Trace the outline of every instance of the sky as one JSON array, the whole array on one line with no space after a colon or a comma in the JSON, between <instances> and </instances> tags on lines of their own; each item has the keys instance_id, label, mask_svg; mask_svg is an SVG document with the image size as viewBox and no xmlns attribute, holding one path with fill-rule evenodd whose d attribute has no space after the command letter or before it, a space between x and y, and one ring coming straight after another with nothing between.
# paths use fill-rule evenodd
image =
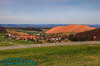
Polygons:
<instances>
[{"instance_id":1,"label":"sky","mask_svg":"<svg viewBox=\"0 0 100 66\"><path fill-rule=\"evenodd\" d=\"M0 24L100 24L100 0L0 0Z\"/></svg>"}]
</instances>

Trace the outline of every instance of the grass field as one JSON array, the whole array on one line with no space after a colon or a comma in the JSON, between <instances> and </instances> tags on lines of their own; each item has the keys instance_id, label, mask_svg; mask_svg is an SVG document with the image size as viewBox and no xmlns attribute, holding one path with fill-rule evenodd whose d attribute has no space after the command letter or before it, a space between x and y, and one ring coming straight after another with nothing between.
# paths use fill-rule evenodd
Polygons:
<instances>
[{"instance_id":1,"label":"grass field","mask_svg":"<svg viewBox=\"0 0 100 66\"><path fill-rule=\"evenodd\" d=\"M100 45L70 45L66 46L61 46L49 47L33 48L20 49L8 50L0 50L0 61L5 59L14 58L26 59L29 60L35 61L39 62L37 64L37 66L100 66ZM3 65L1 66L6 66L4 65ZM13 66L18 66L16 65L15 65Z\"/></svg>"},{"instance_id":2,"label":"grass field","mask_svg":"<svg viewBox=\"0 0 100 66\"><path fill-rule=\"evenodd\" d=\"M31 41L19 40L12 39L8 39L4 37L1 37L0 35L0 47L5 46L12 46L25 45L32 44L36 44L36 42Z\"/></svg>"}]
</instances>

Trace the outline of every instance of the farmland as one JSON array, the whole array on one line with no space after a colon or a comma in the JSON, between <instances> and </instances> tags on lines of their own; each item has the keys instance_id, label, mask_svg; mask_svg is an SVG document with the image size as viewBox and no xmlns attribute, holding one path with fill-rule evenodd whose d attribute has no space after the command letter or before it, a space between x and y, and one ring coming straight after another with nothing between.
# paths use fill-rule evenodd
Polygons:
<instances>
[{"instance_id":1,"label":"farmland","mask_svg":"<svg viewBox=\"0 0 100 66\"><path fill-rule=\"evenodd\" d=\"M1 34L3 36L0 36L0 47L7 46L12 46L25 45L32 44L36 44L37 42L30 41L20 40L11 39L7 39L6 37Z\"/></svg>"},{"instance_id":2,"label":"farmland","mask_svg":"<svg viewBox=\"0 0 100 66\"><path fill-rule=\"evenodd\" d=\"M54 37L55 39L57 35L58 37L59 39L59 35L56 34L56 35L50 35L43 33L49 29L50 28L36 28L28 27L20 28L16 28L12 27L14 28L6 28L7 35L5 34L0 33L0 46L13 46L24 45L33 44L37 44L42 43L40 44L45 43L50 43L56 42L58 41L53 41L50 39ZM64 38L63 35L62 38ZM38 37L40 38L35 38Z\"/></svg>"},{"instance_id":3,"label":"farmland","mask_svg":"<svg viewBox=\"0 0 100 66\"><path fill-rule=\"evenodd\" d=\"M96 45L97 44L93 45L72 45L68 46L70 45L62 46L49 47L33 48L21 49L5 50L0 50L0 61L5 59L14 58L26 59L28 60L37 61L37 66L62 66L60 65L65 66L99 66L100 64L100 45ZM6 65L1 65L4 66Z\"/></svg>"},{"instance_id":4,"label":"farmland","mask_svg":"<svg viewBox=\"0 0 100 66\"><path fill-rule=\"evenodd\" d=\"M35 42L31 40L30 41L28 40L17 40L13 38L12 39L6 38L9 36L5 36L5 34L0 33L0 47L5 46L13 46L24 45L33 44L44 43L44 41L42 40L38 42ZM42 33L41 29L37 28L39 29L33 28L28 28L30 29L23 27L25 28L6 28L6 32L10 32L17 35L18 33L19 35L26 34L31 34L32 35L37 34L41 34ZM45 30L44 28L43 31ZM32 31L32 29L33 29L33 30ZM47 29L46 28L46 30L47 30ZM2 32L3 32L3 31L2 30Z\"/></svg>"}]
</instances>

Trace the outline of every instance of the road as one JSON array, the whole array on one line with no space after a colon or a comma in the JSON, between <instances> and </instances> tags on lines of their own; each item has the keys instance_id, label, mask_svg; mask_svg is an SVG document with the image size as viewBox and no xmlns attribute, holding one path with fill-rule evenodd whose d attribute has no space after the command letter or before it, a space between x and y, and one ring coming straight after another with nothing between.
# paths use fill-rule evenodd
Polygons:
<instances>
[{"instance_id":1,"label":"road","mask_svg":"<svg viewBox=\"0 0 100 66\"><path fill-rule=\"evenodd\" d=\"M26 45L14 46L1 47L0 46L0 50L15 49L22 48L27 48L38 47L42 47L53 46L57 46L68 45L72 45L76 44L74 45L81 44L100 44L100 41L86 41L84 42L71 42L59 43L53 43L49 44L51 43L47 44L36 44Z\"/></svg>"}]
</instances>

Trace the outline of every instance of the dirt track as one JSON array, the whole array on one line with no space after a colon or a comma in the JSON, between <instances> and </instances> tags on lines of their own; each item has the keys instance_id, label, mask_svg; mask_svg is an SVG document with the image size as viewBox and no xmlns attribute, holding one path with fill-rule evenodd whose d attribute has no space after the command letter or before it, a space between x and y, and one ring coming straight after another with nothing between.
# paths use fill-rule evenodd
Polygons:
<instances>
[{"instance_id":1,"label":"dirt track","mask_svg":"<svg viewBox=\"0 0 100 66\"><path fill-rule=\"evenodd\" d=\"M55 46L68 45L72 45L77 44L75 45L80 44L100 44L100 41L86 41L84 42L71 42L61 43L57 43L45 44L37 44L27 45L15 46L2 47L0 47L0 51L1 50L14 49L22 48L26 48L39 47L44 47L51 46Z\"/></svg>"}]
</instances>

